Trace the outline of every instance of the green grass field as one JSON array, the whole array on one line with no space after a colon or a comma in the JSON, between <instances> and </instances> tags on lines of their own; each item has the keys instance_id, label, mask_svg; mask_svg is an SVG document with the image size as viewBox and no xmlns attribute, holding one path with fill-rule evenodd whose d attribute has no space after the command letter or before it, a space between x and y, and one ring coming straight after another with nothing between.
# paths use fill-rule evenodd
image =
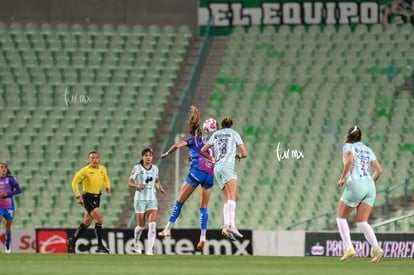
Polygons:
<instances>
[{"instance_id":1,"label":"green grass field","mask_svg":"<svg viewBox=\"0 0 414 275\"><path fill-rule=\"evenodd\" d=\"M0 266L1 274L40 274L44 275L53 274L117 274L121 275L130 274L144 274L183 275L187 274L196 275L200 274L213 275L221 274L236 275L284 274L317 275L350 274L354 275L385 274L412 275L414 270L414 259L399 259L385 258L378 264L371 264L368 258L354 258L346 263L341 263L337 257L295 257L227 256L211 255L207 256L197 255L186 256L182 255L156 255L152 256L140 255L107 255L85 254L7 254L1 253L0 258Z\"/></svg>"}]
</instances>

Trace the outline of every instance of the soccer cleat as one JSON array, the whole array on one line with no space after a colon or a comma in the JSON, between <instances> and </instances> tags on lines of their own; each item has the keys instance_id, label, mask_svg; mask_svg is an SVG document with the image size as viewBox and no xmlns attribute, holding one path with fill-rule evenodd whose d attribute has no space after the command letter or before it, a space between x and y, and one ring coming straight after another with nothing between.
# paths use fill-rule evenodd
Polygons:
<instances>
[{"instance_id":1,"label":"soccer cleat","mask_svg":"<svg viewBox=\"0 0 414 275\"><path fill-rule=\"evenodd\" d=\"M201 237L196 247L198 251L199 250L203 250L203 249L205 245L206 240L205 237Z\"/></svg>"},{"instance_id":2,"label":"soccer cleat","mask_svg":"<svg viewBox=\"0 0 414 275\"><path fill-rule=\"evenodd\" d=\"M236 238L240 239L244 237L238 230L236 227L231 227L230 230L235 238Z\"/></svg>"},{"instance_id":3,"label":"soccer cleat","mask_svg":"<svg viewBox=\"0 0 414 275\"><path fill-rule=\"evenodd\" d=\"M10 252L11 254L11 250L9 245L7 246L5 246L5 253L9 254Z\"/></svg>"},{"instance_id":4,"label":"soccer cleat","mask_svg":"<svg viewBox=\"0 0 414 275\"><path fill-rule=\"evenodd\" d=\"M99 253L109 254L109 250L103 245L99 245L97 248L96 252Z\"/></svg>"},{"instance_id":5,"label":"soccer cleat","mask_svg":"<svg viewBox=\"0 0 414 275\"><path fill-rule=\"evenodd\" d=\"M226 227L225 226L222 230L222 232L221 232L223 236L227 239L231 241L236 241L236 239L231 231L231 229Z\"/></svg>"},{"instance_id":6,"label":"soccer cleat","mask_svg":"<svg viewBox=\"0 0 414 275\"><path fill-rule=\"evenodd\" d=\"M169 230L165 230L164 228L164 230L158 233L159 238L160 237L164 237L167 238L171 237L171 231Z\"/></svg>"},{"instance_id":7,"label":"soccer cleat","mask_svg":"<svg viewBox=\"0 0 414 275\"><path fill-rule=\"evenodd\" d=\"M75 253L75 249L76 247L75 240L74 242L73 238L69 238L68 241L68 252L71 253Z\"/></svg>"},{"instance_id":8,"label":"soccer cleat","mask_svg":"<svg viewBox=\"0 0 414 275\"><path fill-rule=\"evenodd\" d=\"M138 254L142 254L142 248L140 242L136 242L134 245L134 251Z\"/></svg>"},{"instance_id":9,"label":"soccer cleat","mask_svg":"<svg viewBox=\"0 0 414 275\"><path fill-rule=\"evenodd\" d=\"M373 263L379 263L382 256L383 256L384 252L382 248L380 247L379 247L373 251L372 255L373 257L371 261Z\"/></svg>"},{"instance_id":10,"label":"soccer cleat","mask_svg":"<svg viewBox=\"0 0 414 275\"><path fill-rule=\"evenodd\" d=\"M344 252L344 256L340 258L340 261L344 262L348 261L348 259L355 256L356 254L356 252L354 248L351 248L349 249Z\"/></svg>"}]
</instances>

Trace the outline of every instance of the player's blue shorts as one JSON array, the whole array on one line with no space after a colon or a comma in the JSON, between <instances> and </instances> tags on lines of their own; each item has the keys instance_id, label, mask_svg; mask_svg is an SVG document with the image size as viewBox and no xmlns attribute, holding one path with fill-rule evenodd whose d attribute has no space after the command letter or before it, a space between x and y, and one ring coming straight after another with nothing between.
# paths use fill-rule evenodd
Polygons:
<instances>
[{"instance_id":1,"label":"player's blue shorts","mask_svg":"<svg viewBox=\"0 0 414 275\"><path fill-rule=\"evenodd\" d=\"M341 198L347 206L352 207L356 207L362 202L366 203L372 207L375 203L376 191L375 182L371 179L365 179L363 180L355 180L346 182L345 189Z\"/></svg>"},{"instance_id":2,"label":"player's blue shorts","mask_svg":"<svg viewBox=\"0 0 414 275\"><path fill-rule=\"evenodd\" d=\"M200 184L204 189L208 189L213 187L214 183L214 177L211 175L203 171L199 170L196 168L191 168L185 180L187 183L194 187L196 187Z\"/></svg>"},{"instance_id":3,"label":"player's blue shorts","mask_svg":"<svg viewBox=\"0 0 414 275\"><path fill-rule=\"evenodd\" d=\"M9 208L5 209L7 208L0 208L0 216L4 217L5 220L9 220L7 221L13 220L14 216L14 209Z\"/></svg>"}]
</instances>

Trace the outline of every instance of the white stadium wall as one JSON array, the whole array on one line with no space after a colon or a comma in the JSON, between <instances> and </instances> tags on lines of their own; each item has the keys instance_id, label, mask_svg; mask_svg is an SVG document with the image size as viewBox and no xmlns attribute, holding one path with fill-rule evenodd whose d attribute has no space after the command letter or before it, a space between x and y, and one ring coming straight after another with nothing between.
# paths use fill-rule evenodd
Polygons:
<instances>
[{"instance_id":1,"label":"white stadium wall","mask_svg":"<svg viewBox=\"0 0 414 275\"><path fill-rule=\"evenodd\" d=\"M253 231L253 255L264 256L304 256L305 232L303 231Z\"/></svg>"}]
</instances>

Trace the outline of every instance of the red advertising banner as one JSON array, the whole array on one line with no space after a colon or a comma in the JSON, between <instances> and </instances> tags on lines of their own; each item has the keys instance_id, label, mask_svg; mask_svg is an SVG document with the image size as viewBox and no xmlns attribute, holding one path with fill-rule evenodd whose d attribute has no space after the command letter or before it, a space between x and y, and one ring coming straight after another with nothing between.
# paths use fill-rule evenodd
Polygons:
<instances>
[{"instance_id":1,"label":"red advertising banner","mask_svg":"<svg viewBox=\"0 0 414 275\"><path fill-rule=\"evenodd\" d=\"M54 230L38 229L36 233L37 237L37 252L44 253L68 253L68 247L67 242L68 238L68 234L66 230L52 229Z\"/></svg>"}]
</instances>

